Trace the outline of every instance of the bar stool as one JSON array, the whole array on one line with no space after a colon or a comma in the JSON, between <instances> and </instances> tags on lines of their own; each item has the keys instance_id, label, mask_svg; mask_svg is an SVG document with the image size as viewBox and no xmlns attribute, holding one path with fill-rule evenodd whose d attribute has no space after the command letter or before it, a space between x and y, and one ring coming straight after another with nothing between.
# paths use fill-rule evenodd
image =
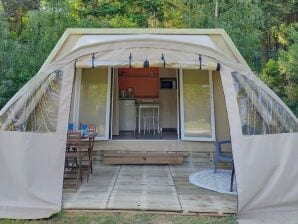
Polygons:
<instances>
[{"instance_id":1,"label":"bar stool","mask_svg":"<svg viewBox=\"0 0 298 224\"><path fill-rule=\"evenodd\" d=\"M155 136L155 116L153 115L143 115L144 126L143 128L144 134L146 134L146 130L147 128L149 134L151 131L151 123L153 128L154 134Z\"/></svg>"},{"instance_id":2,"label":"bar stool","mask_svg":"<svg viewBox=\"0 0 298 224\"><path fill-rule=\"evenodd\" d=\"M150 134L152 129L155 136L156 132L160 133L159 128L159 113L155 113L155 108L152 108L152 113L148 114L145 114L142 116L144 121L144 125L143 130L144 128L144 135L146 132L146 128ZM152 127L151 129L151 125L152 123ZM157 120L157 125L156 123Z\"/></svg>"}]
</instances>

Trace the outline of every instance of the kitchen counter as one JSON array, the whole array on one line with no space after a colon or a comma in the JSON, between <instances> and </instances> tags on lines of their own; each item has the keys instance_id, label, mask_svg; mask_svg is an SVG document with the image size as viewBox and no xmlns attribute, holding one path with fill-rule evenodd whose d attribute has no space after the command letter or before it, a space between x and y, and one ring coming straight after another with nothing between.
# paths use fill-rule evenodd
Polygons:
<instances>
[{"instance_id":1,"label":"kitchen counter","mask_svg":"<svg viewBox=\"0 0 298 224\"><path fill-rule=\"evenodd\" d=\"M120 97L119 100L135 100L136 102L136 104L158 104L160 100L158 99L160 98L136 98L138 97L132 98L126 97L124 98Z\"/></svg>"},{"instance_id":2,"label":"kitchen counter","mask_svg":"<svg viewBox=\"0 0 298 224\"><path fill-rule=\"evenodd\" d=\"M138 98L132 98L126 97L124 98L120 97L119 100L136 100Z\"/></svg>"}]
</instances>

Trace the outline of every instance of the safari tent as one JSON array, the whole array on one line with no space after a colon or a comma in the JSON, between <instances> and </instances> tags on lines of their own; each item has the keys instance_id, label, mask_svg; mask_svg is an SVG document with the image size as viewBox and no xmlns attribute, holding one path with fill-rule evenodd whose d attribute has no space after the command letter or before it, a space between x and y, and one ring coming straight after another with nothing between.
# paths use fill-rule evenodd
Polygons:
<instances>
[{"instance_id":1,"label":"safari tent","mask_svg":"<svg viewBox=\"0 0 298 224\"><path fill-rule=\"evenodd\" d=\"M295 223L298 219L298 172L297 161L298 129L297 118L279 97L255 76L225 31L221 29L67 29L37 74L17 92L0 111L0 218L41 218L48 217L62 209L62 195L66 140L69 122L78 127L80 123L94 123L97 127L96 150L109 150L146 152L153 148L165 152L181 152L198 153L207 152L213 157L214 141L230 139L234 162L237 186L237 213L240 223ZM142 104L154 103L158 121L142 115ZM138 112L134 109L138 106Z\"/></svg>"}]
</instances>

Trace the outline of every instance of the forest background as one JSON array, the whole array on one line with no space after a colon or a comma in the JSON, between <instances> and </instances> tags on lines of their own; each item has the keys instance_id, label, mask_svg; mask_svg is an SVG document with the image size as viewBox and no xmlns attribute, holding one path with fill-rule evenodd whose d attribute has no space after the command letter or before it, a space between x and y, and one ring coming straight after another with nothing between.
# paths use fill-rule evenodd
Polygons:
<instances>
[{"instance_id":1,"label":"forest background","mask_svg":"<svg viewBox=\"0 0 298 224\"><path fill-rule=\"evenodd\" d=\"M8 0L0 0L0 110L7 101L37 72L66 28L173 28L224 28L230 36L254 72L276 93L280 96L298 117L298 0L292 0L150 0Z\"/></svg>"}]
</instances>

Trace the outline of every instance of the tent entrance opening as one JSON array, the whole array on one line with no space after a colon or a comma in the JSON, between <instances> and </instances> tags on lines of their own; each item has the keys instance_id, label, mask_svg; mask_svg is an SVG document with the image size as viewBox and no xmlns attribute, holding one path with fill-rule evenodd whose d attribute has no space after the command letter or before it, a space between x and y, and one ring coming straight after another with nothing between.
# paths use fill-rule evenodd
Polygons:
<instances>
[{"instance_id":1,"label":"tent entrance opening","mask_svg":"<svg viewBox=\"0 0 298 224\"><path fill-rule=\"evenodd\" d=\"M114 69L113 75L112 98L112 134L111 138L114 140L142 139L153 140L159 139L164 140L174 140L178 139L178 114L179 109L178 102L178 71L175 69L157 68L154 67L150 68L122 68Z\"/></svg>"}]
</instances>

